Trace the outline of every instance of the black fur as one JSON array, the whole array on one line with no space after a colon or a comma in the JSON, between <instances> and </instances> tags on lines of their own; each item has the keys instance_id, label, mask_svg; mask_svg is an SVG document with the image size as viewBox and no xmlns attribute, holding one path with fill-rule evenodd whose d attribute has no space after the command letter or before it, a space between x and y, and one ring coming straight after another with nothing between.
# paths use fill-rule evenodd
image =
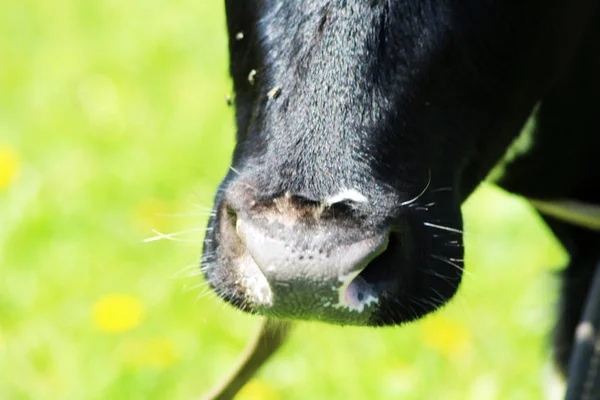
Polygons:
<instances>
[{"instance_id":1,"label":"black fur","mask_svg":"<svg viewBox=\"0 0 600 400\"><path fill-rule=\"evenodd\" d=\"M313 207L344 188L354 188L371 200L367 204L348 202L331 217L336 224L343 220L370 232L405 232L401 243L375 260L377 272L372 282L394 281L382 290L382 302L365 323L371 325L397 324L414 319L441 306L453 296L461 280L462 247L460 206L502 157L534 109L539 105L533 150L509 164L499 184L516 193L541 199L573 198L599 204L600 156L600 26L599 7L596 0L226 0L231 64L238 131L231 172L226 176L215 202L216 216L204 247L207 280L223 298L250 312L269 313L250 303L236 280L236 270L222 243L228 218L254 218L256 204L265 204L289 194L295 207ZM560 360L565 363L575 322L581 307L580 294L587 290L585 278L600 253L599 238L553 221L573 258L566 275L563 305L558 332ZM456 231L433 228L423 223L449 227ZM415 203L406 204L428 187Z\"/></svg>"}]
</instances>

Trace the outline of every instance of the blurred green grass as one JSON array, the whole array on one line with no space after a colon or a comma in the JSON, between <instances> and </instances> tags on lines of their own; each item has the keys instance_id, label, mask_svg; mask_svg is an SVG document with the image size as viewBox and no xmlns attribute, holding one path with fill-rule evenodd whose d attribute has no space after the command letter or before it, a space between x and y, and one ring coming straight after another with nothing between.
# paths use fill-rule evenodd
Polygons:
<instances>
[{"instance_id":1,"label":"blurred green grass","mask_svg":"<svg viewBox=\"0 0 600 400\"><path fill-rule=\"evenodd\" d=\"M254 329L256 319L231 309L207 293L200 277L179 273L198 259L207 211L221 176L226 172L235 136L231 110L225 106L224 95L229 91L224 14L221 3L185 0L177 2L108 0L103 2L26 0L0 3L0 177L7 177L0 189L0 399L196 399L229 369ZM340 328L318 324L303 324L289 342L240 397L246 399L540 399L544 391L543 371L549 359L547 350L557 287L554 273L567 257L528 205L487 184L465 206L468 275L458 297L437 315L406 327L385 329ZM192 228L179 242L163 240L144 243L142 239L154 236L153 229L168 233Z\"/></svg>"}]
</instances>

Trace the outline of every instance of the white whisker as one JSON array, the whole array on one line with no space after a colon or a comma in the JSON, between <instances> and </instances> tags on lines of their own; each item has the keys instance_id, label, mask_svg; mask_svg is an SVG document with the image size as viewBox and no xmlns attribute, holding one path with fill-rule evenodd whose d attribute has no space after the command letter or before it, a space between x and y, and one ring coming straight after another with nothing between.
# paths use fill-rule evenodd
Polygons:
<instances>
[{"instance_id":1,"label":"white whisker","mask_svg":"<svg viewBox=\"0 0 600 400\"><path fill-rule=\"evenodd\" d=\"M432 178L431 169L429 169L428 172L428 181L425 188L414 198L410 200L403 202L399 205L404 206L405 206L415 202L416 201L423 196L430 186Z\"/></svg>"},{"instance_id":2,"label":"white whisker","mask_svg":"<svg viewBox=\"0 0 600 400\"><path fill-rule=\"evenodd\" d=\"M443 257L431 254L430 253L430 257L431 257L438 260L443 262L456 268L460 271L463 272L470 277L473 277L473 274L465 269L464 266L462 266L454 262L450 261L450 259Z\"/></svg>"},{"instance_id":3,"label":"white whisker","mask_svg":"<svg viewBox=\"0 0 600 400\"><path fill-rule=\"evenodd\" d=\"M426 269L428 270L424 270L423 273L440 278L449 283L452 283L453 280L455 280L455 278L444 275L435 271L431 269Z\"/></svg>"},{"instance_id":4,"label":"white whisker","mask_svg":"<svg viewBox=\"0 0 600 400\"><path fill-rule=\"evenodd\" d=\"M205 281L200 282L200 283L189 286L185 286L182 291L185 293L185 292L189 292L197 289L206 287L209 283L206 281Z\"/></svg>"},{"instance_id":5,"label":"white whisker","mask_svg":"<svg viewBox=\"0 0 600 400\"><path fill-rule=\"evenodd\" d=\"M180 274L184 273L197 268L200 268L200 264L197 260L185 266L171 276L172 280L174 278L178 278Z\"/></svg>"},{"instance_id":6,"label":"white whisker","mask_svg":"<svg viewBox=\"0 0 600 400\"><path fill-rule=\"evenodd\" d=\"M461 234L465 233L462 230L444 226L431 223L427 222L422 223L426 226L431 227L438 229L456 233Z\"/></svg>"},{"instance_id":7,"label":"white whisker","mask_svg":"<svg viewBox=\"0 0 600 400\"><path fill-rule=\"evenodd\" d=\"M258 189L247 182L242 178L240 179L239 180L239 184L241 184L256 192L260 192L259 191ZM241 177L241 175L240 171L239 171L232 166L230 166L229 169Z\"/></svg>"},{"instance_id":8,"label":"white whisker","mask_svg":"<svg viewBox=\"0 0 600 400\"><path fill-rule=\"evenodd\" d=\"M176 273L171 276L171 279L187 279L194 278L198 276L202 276L205 272L206 268L201 267L199 263L194 265L194 268L190 268L180 271Z\"/></svg>"},{"instance_id":9,"label":"white whisker","mask_svg":"<svg viewBox=\"0 0 600 400\"><path fill-rule=\"evenodd\" d=\"M200 211L212 212L213 210L213 208L212 207L208 207L197 203L191 203L194 208Z\"/></svg>"},{"instance_id":10,"label":"white whisker","mask_svg":"<svg viewBox=\"0 0 600 400\"><path fill-rule=\"evenodd\" d=\"M190 271L185 274L182 274L178 277L181 278L189 279L201 276L203 276L205 272L206 271L199 267L197 269Z\"/></svg>"},{"instance_id":11,"label":"white whisker","mask_svg":"<svg viewBox=\"0 0 600 400\"><path fill-rule=\"evenodd\" d=\"M211 231L212 229L211 227L207 228L195 228L189 229L167 234L161 232L155 229L151 230L158 236L151 237L143 240L144 244L145 243L151 242L163 239L186 242L192 242L199 243L204 240L198 239L188 240L175 238L183 234L196 232Z\"/></svg>"},{"instance_id":12,"label":"white whisker","mask_svg":"<svg viewBox=\"0 0 600 400\"><path fill-rule=\"evenodd\" d=\"M216 254L216 251L212 251L214 252L208 252L204 253L200 259L200 261L201 263L213 261Z\"/></svg>"},{"instance_id":13,"label":"white whisker","mask_svg":"<svg viewBox=\"0 0 600 400\"><path fill-rule=\"evenodd\" d=\"M219 298L216 292L214 292L209 286L203 288L202 292L199 293L196 297L194 302L195 306L202 298L206 298L210 300L218 299ZM221 304L225 303L223 301L219 301L220 305Z\"/></svg>"},{"instance_id":14,"label":"white whisker","mask_svg":"<svg viewBox=\"0 0 600 400\"><path fill-rule=\"evenodd\" d=\"M197 212L193 212L171 213L156 213L155 215L160 217L175 218L182 218L197 217L214 216L217 214L211 211L198 211Z\"/></svg>"}]
</instances>

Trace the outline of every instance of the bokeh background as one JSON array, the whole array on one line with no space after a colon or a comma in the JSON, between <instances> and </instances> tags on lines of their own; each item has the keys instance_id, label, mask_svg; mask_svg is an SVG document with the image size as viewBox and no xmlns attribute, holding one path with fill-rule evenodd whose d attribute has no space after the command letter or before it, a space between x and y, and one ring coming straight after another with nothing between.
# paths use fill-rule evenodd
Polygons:
<instances>
[{"instance_id":1,"label":"bokeh background","mask_svg":"<svg viewBox=\"0 0 600 400\"><path fill-rule=\"evenodd\" d=\"M255 328L257 320L232 309L211 295L196 272L204 226L214 190L227 169L234 139L233 110L226 106L225 95L232 89L228 76L223 2L141 0L92 2L83 0L27 0L0 2L0 399L196 399L229 370ZM528 204L486 184L465 205L468 274L457 298L438 314L406 327L381 329L345 328L305 323L298 328L282 350L239 395L239 399L452 399L493 400L541 399L546 391L549 360L548 346L558 286L556 276L567 257ZM158 240L161 234L178 233Z\"/></svg>"}]
</instances>

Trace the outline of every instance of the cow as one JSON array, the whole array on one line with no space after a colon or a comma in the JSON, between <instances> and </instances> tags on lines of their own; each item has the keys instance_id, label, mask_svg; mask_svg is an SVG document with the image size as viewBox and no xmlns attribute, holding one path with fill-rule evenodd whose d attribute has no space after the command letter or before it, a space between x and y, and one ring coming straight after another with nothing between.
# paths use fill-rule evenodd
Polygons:
<instances>
[{"instance_id":1,"label":"cow","mask_svg":"<svg viewBox=\"0 0 600 400\"><path fill-rule=\"evenodd\" d=\"M265 316L270 320L316 320L337 325L390 326L414 321L440 308L456 294L464 271L461 205L500 162L496 183L504 189L530 199L571 257L564 272L554 346L556 363L565 372L572 351L573 338L600 254L599 218L584 218L577 210L594 209L600 197L600 3L591 0L225 0L231 73L233 82L237 139L230 168L217 193L203 249L203 271L208 284L223 300L244 311ZM530 145L505 156L531 118Z\"/></svg>"}]
</instances>

